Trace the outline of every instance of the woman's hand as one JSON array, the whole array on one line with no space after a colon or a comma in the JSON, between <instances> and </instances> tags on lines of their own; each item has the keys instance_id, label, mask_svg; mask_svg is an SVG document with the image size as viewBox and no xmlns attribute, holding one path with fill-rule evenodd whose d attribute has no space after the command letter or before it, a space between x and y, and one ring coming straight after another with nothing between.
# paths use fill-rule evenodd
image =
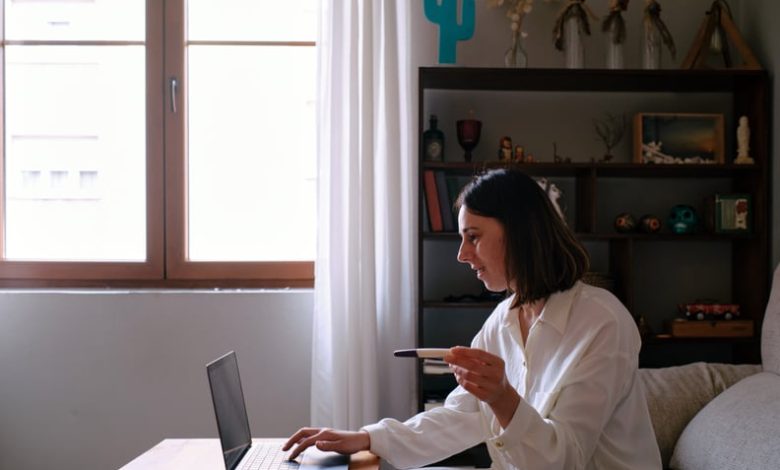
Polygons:
<instances>
[{"instance_id":1,"label":"woman's hand","mask_svg":"<svg viewBox=\"0 0 780 470\"><path fill-rule=\"evenodd\" d=\"M302 452L310 446L315 445L319 449L323 451L333 451L344 454L352 454L364 450L370 450L370 437L367 431L347 431L335 430L327 428L302 428L289 438L283 447L283 452L288 450L294 445L298 444L288 457L291 460L295 458Z\"/></svg>"},{"instance_id":2,"label":"woman's hand","mask_svg":"<svg viewBox=\"0 0 780 470\"><path fill-rule=\"evenodd\" d=\"M482 350L457 346L450 349L444 359L450 366L459 385L476 397L490 406L502 427L506 427L510 423L519 402L520 398L516 391L509 383L505 374L505 364L502 358Z\"/></svg>"}]
</instances>

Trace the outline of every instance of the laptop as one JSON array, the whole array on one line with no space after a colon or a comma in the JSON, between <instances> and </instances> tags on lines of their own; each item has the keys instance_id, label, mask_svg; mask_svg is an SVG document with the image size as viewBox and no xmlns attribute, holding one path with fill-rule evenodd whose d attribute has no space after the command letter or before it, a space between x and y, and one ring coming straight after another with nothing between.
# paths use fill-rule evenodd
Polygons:
<instances>
[{"instance_id":1,"label":"laptop","mask_svg":"<svg viewBox=\"0 0 780 470\"><path fill-rule=\"evenodd\" d=\"M275 470L348 470L349 456L331 452L324 452L312 447L301 453L300 463L287 460L287 454L282 451L280 443L270 442L253 445L239 373L236 354L232 351L206 365L207 371L226 470L244 469Z\"/></svg>"}]
</instances>

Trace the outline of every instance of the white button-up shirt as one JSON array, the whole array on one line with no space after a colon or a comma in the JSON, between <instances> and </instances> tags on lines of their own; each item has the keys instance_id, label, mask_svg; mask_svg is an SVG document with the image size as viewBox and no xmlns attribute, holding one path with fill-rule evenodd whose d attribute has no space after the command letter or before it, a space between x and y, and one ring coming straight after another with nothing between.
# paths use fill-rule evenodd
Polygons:
<instances>
[{"instance_id":1,"label":"white button-up shirt","mask_svg":"<svg viewBox=\"0 0 780 470\"><path fill-rule=\"evenodd\" d=\"M489 406L458 386L449 394L444 406L421 413L402 423L390 418L362 428L370 433L372 451L397 468L417 467L435 462L485 441L495 469L621 469L640 470L661 468L661 460L644 395L637 378L638 356L641 343L635 323L626 308L608 291L578 282L572 289L550 296L539 318L530 328L526 344L522 340L518 314L509 310L511 298L499 304L471 343L472 347L486 350L505 359L507 378L522 398L508 427L501 427Z\"/></svg>"}]
</instances>

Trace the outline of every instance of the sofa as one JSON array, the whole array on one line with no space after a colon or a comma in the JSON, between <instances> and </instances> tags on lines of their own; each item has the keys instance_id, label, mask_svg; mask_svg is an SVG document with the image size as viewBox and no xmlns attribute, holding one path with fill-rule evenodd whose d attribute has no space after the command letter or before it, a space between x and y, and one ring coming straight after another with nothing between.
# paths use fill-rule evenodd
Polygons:
<instances>
[{"instance_id":1,"label":"sofa","mask_svg":"<svg viewBox=\"0 0 780 470\"><path fill-rule=\"evenodd\" d=\"M644 388L664 467L679 470L735 470L739 469L764 470L780 470L780 265L774 271L771 291L761 331L761 365L739 365L704 363L695 363L682 366L653 369L640 369L639 376Z\"/></svg>"}]
</instances>

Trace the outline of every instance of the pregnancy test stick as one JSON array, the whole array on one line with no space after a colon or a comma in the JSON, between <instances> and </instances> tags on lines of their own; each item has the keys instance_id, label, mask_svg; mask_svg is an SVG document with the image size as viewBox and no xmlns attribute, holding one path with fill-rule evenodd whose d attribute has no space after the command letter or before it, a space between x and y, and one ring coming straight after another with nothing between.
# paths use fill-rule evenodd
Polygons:
<instances>
[{"instance_id":1,"label":"pregnancy test stick","mask_svg":"<svg viewBox=\"0 0 780 470\"><path fill-rule=\"evenodd\" d=\"M415 349L406 349L398 350L394 351L394 356L399 357L429 358L441 359L449 352L449 348L419 348Z\"/></svg>"}]
</instances>

